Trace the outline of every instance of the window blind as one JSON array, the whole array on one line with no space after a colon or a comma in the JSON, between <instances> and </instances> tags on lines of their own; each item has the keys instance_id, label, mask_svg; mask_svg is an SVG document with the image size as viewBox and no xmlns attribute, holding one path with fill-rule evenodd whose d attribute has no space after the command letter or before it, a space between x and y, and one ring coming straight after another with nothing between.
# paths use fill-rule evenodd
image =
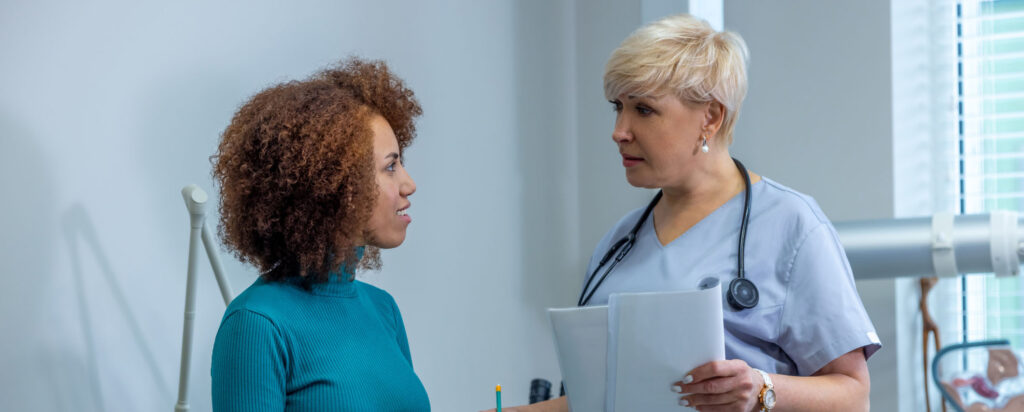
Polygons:
<instances>
[{"instance_id":1,"label":"window blind","mask_svg":"<svg viewBox=\"0 0 1024 412\"><path fill-rule=\"evenodd\" d=\"M961 0L957 6L958 126L959 144L959 194L960 212L965 214L1004 210L1024 211L1024 0ZM971 341L993 338L1007 338L1014 347L1024 347L1024 279L1019 277L999 278L992 276L966 276L962 279L964 320L963 340Z\"/></svg>"}]
</instances>

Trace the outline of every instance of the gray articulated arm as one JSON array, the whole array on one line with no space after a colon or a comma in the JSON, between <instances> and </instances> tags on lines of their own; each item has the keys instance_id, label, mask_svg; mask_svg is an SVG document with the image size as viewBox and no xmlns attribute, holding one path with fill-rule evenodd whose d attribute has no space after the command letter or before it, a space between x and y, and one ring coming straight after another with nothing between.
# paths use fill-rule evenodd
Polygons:
<instances>
[{"instance_id":1,"label":"gray articulated arm","mask_svg":"<svg viewBox=\"0 0 1024 412\"><path fill-rule=\"evenodd\" d=\"M1021 221L1016 212L996 211L988 214L967 215L937 214L931 217L838 222L835 226L857 280L908 277L952 276L965 273L995 273L999 276L1018 275L1020 268L1021 257L1024 253L1024 230L1019 230Z\"/></svg>"}]
</instances>

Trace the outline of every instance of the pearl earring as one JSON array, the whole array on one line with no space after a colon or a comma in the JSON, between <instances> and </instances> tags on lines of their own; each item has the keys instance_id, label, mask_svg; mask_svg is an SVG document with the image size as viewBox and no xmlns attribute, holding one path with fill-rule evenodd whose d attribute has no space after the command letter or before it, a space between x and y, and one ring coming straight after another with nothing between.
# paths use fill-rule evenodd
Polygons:
<instances>
[{"instance_id":1,"label":"pearl earring","mask_svg":"<svg viewBox=\"0 0 1024 412\"><path fill-rule=\"evenodd\" d=\"M701 150L703 153L707 153L709 152L709 148L707 142L707 140L705 136L702 136Z\"/></svg>"}]
</instances>

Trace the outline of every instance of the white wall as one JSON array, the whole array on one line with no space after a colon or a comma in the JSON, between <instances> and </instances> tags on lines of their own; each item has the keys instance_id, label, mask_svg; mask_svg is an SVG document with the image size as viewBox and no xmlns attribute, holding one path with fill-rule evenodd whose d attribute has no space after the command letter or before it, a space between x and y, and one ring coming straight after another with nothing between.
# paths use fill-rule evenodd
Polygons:
<instances>
[{"instance_id":1,"label":"white wall","mask_svg":"<svg viewBox=\"0 0 1024 412\"><path fill-rule=\"evenodd\" d=\"M579 278L564 275L581 266L577 240L575 140L573 65L574 2L355 2L139 2L109 0L84 3L47 1L7 3L0 19L0 181L5 214L0 215L0 321L0 393L5 409L41 411L117 411L170 410L176 397L188 224L178 189L193 181L210 190L209 157L235 108L253 93L274 82L303 77L351 53L387 60L416 92L424 108L418 139L408 152L409 169L419 185L410 212L414 220L404 246L384 254L384 270L364 277L392 292L404 312L416 369L426 386L435 410L474 410L493 406L493 385L504 384L507 403L525 402L531 377L557 379L558 373L543 307L573 303ZM209 353L223 307L207 265L203 261L191 396L194 411L209 410ZM256 274L223 255L236 291L246 287Z\"/></svg>"}]
</instances>

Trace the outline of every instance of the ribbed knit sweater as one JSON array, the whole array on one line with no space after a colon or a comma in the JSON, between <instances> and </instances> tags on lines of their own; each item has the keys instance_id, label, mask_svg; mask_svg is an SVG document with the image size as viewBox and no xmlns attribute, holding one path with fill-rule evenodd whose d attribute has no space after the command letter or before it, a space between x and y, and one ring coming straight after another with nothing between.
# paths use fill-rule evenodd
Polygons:
<instances>
[{"instance_id":1,"label":"ribbed knit sweater","mask_svg":"<svg viewBox=\"0 0 1024 412\"><path fill-rule=\"evenodd\" d=\"M213 411L430 411L429 401L425 390L413 368L402 317L393 299L387 292L359 281L340 280L336 278L330 282L304 287L299 278L271 283L261 278L230 303L222 320L214 345L211 371Z\"/></svg>"}]
</instances>

